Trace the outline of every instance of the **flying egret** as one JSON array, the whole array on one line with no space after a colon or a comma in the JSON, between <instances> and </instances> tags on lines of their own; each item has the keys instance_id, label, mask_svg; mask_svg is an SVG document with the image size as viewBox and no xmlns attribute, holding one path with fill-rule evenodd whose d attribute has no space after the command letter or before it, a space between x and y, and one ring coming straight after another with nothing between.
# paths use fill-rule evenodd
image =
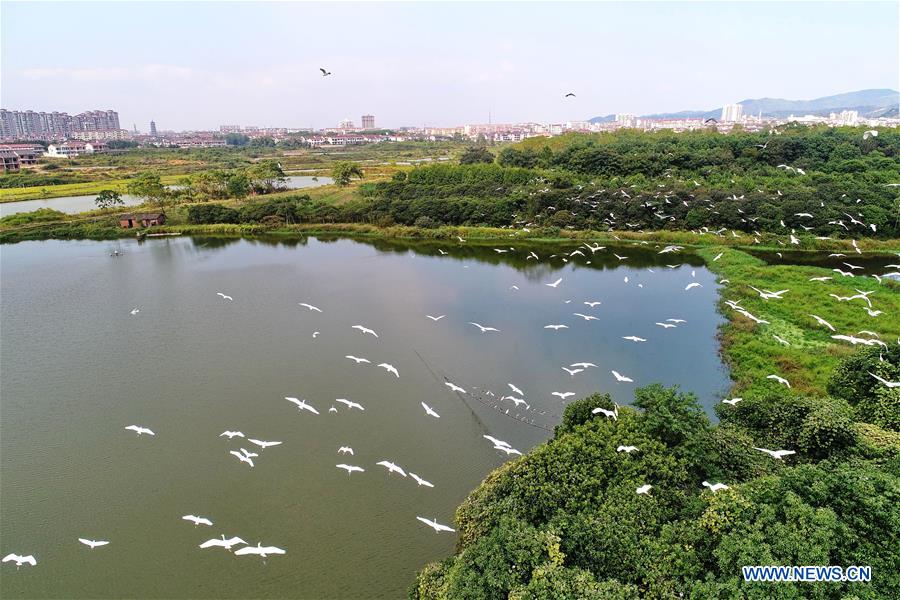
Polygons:
<instances>
[{"instance_id":1,"label":"flying egret","mask_svg":"<svg viewBox=\"0 0 900 600\"><path fill-rule=\"evenodd\" d=\"M366 470L363 468L358 466L345 464L341 463L336 465L337 468L343 469L347 471L349 475L355 472L363 472Z\"/></svg>"},{"instance_id":2,"label":"flying egret","mask_svg":"<svg viewBox=\"0 0 900 600\"><path fill-rule=\"evenodd\" d=\"M812 314L808 315L810 316L814 319L821 325L825 326L833 332L835 331L835 328L828 322L822 318L816 315Z\"/></svg>"},{"instance_id":3,"label":"flying egret","mask_svg":"<svg viewBox=\"0 0 900 600\"><path fill-rule=\"evenodd\" d=\"M355 408L361 411L365 410L363 406L356 402L341 398L339 398L334 401L341 403L345 405L351 409Z\"/></svg>"},{"instance_id":4,"label":"flying egret","mask_svg":"<svg viewBox=\"0 0 900 600\"><path fill-rule=\"evenodd\" d=\"M611 372L618 382L633 382L633 379L622 375L613 369Z\"/></svg>"},{"instance_id":5,"label":"flying egret","mask_svg":"<svg viewBox=\"0 0 900 600\"><path fill-rule=\"evenodd\" d=\"M24 564L29 564L32 566L36 566L37 562L33 556L34 555L20 555L12 553L5 556L0 562L8 562L13 561L16 563L17 569Z\"/></svg>"},{"instance_id":6,"label":"flying egret","mask_svg":"<svg viewBox=\"0 0 900 600\"><path fill-rule=\"evenodd\" d=\"M739 397L734 397L736 398L726 399L721 400L724 404L728 404L733 406L743 400L743 398Z\"/></svg>"},{"instance_id":7,"label":"flying egret","mask_svg":"<svg viewBox=\"0 0 900 600\"><path fill-rule=\"evenodd\" d=\"M521 457L522 453L515 449L508 446L499 445L495 445L493 449L499 450L504 452L508 455L513 454L520 455Z\"/></svg>"},{"instance_id":8,"label":"flying egret","mask_svg":"<svg viewBox=\"0 0 900 600\"><path fill-rule=\"evenodd\" d=\"M546 283L545 286L553 288L557 288L562 281L562 278L560 278L555 281L551 283Z\"/></svg>"},{"instance_id":9,"label":"flying egret","mask_svg":"<svg viewBox=\"0 0 900 600\"><path fill-rule=\"evenodd\" d=\"M226 300L233 301L233 297L232 297L221 292L217 292L217 296L218 294L222 299Z\"/></svg>"},{"instance_id":10,"label":"flying egret","mask_svg":"<svg viewBox=\"0 0 900 600\"><path fill-rule=\"evenodd\" d=\"M450 391L462 393L464 394L467 393L464 389L450 382L445 382L445 385L449 387L452 390Z\"/></svg>"},{"instance_id":11,"label":"flying egret","mask_svg":"<svg viewBox=\"0 0 900 600\"><path fill-rule=\"evenodd\" d=\"M447 315L441 315L436 317L431 315L426 315L426 317L436 322L440 320L446 316Z\"/></svg>"},{"instance_id":12,"label":"flying egret","mask_svg":"<svg viewBox=\"0 0 900 600\"><path fill-rule=\"evenodd\" d=\"M356 364L366 363L370 363L371 361L367 359L358 357L351 355L346 355L345 358L352 360L356 362Z\"/></svg>"},{"instance_id":13,"label":"flying egret","mask_svg":"<svg viewBox=\"0 0 900 600\"><path fill-rule=\"evenodd\" d=\"M425 410L426 414L429 416L435 417L436 418L440 418L440 415L433 410L433 409L424 402L421 402L421 404Z\"/></svg>"},{"instance_id":14,"label":"flying egret","mask_svg":"<svg viewBox=\"0 0 900 600\"><path fill-rule=\"evenodd\" d=\"M757 450L767 454L778 460L783 460L783 457L795 454L797 453L795 451L787 450L779 450L775 451L763 448L755 447L753 448Z\"/></svg>"},{"instance_id":15,"label":"flying egret","mask_svg":"<svg viewBox=\"0 0 900 600\"><path fill-rule=\"evenodd\" d=\"M208 526L212 526L213 522L207 518L189 514L182 517L183 520L191 521L197 526L201 524Z\"/></svg>"},{"instance_id":16,"label":"flying egret","mask_svg":"<svg viewBox=\"0 0 900 600\"><path fill-rule=\"evenodd\" d=\"M635 342L644 342L648 341L646 339L635 336L631 335L633 336L623 336L622 340L623 339Z\"/></svg>"},{"instance_id":17,"label":"flying egret","mask_svg":"<svg viewBox=\"0 0 900 600\"><path fill-rule=\"evenodd\" d=\"M601 407L597 407L591 410L592 414L603 414L608 418L612 418L613 420L617 420L617 415L615 411L608 410Z\"/></svg>"},{"instance_id":18,"label":"flying egret","mask_svg":"<svg viewBox=\"0 0 900 600\"><path fill-rule=\"evenodd\" d=\"M257 453L252 453L250 452L246 449L242 447L239 450L245 457L250 458L255 458L259 456Z\"/></svg>"},{"instance_id":19,"label":"flying egret","mask_svg":"<svg viewBox=\"0 0 900 600\"><path fill-rule=\"evenodd\" d=\"M621 445L617 447L616 452L620 452L630 453L637 450L639 449L635 446L631 445L625 446L627 445Z\"/></svg>"},{"instance_id":20,"label":"flying egret","mask_svg":"<svg viewBox=\"0 0 900 600\"><path fill-rule=\"evenodd\" d=\"M689 284L684 288L686 292L687 291L693 288L698 287L702 287L701 283L693 282Z\"/></svg>"},{"instance_id":21,"label":"flying egret","mask_svg":"<svg viewBox=\"0 0 900 600\"><path fill-rule=\"evenodd\" d=\"M377 333L373 330L364 326L360 325L353 325L352 328L360 331L365 334L370 334L375 337L378 338L378 337Z\"/></svg>"},{"instance_id":22,"label":"flying egret","mask_svg":"<svg viewBox=\"0 0 900 600\"><path fill-rule=\"evenodd\" d=\"M523 391L513 384L512 383L508 383L509 388L514 392L521 396L525 395Z\"/></svg>"},{"instance_id":23,"label":"flying egret","mask_svg":"<svg viewBox=\"0 0 900 600\"><path fill-rule=\"evenodd\" d=\"M562 369L563 370L570 374L573 378L575 374L579 373L584 371L584 369L579 368L573 369L572 369L565 367L561 367Z\"/></svg>"},{"instance_id":24,"label":"flying egret","mask_svg":"<svg viewBox=\"0 0 900 600\"><path fill-rule=\"evenodd\" d=\"M272 546L263 547L260 542L256 547L252 546L246 546L234 552L234 555L238 556L247 555L257 555L265 559L270 554L276 555L285 554L285 550Z\"/></svg>"},{"instance_id":25,"label":"flying egret","mask_svg":"<svg viewBox=\"0 0 900 600\"><path fill-rule=\"evenodd\" d=\"M235 437L241 437L241 438L245 437L243 433L240 431L223 431L225 432L221 433L219 437L227 436L229 439L233 439Z\"/></svg>"},{"instance_id":26,"label":"flying egret","mask_svg":"<svg viewBox=\"0 0 900 600\"><path fill-rule=\"evenodd\" d=\"M418 486L424 486L433 488L435 486L426 480L420 477L416 474L410 471L409 476L417 482Z\"/></svg>"},{"instance_id":27,"label":"flying egret","mask_svg":"<svg viewBox=\"0 0 900 600\"><path fill-rule=\"evenodd\" d=\"M568 328L568 326L563 324L551 324L544 326L544 329L552 329L556 331Z\"/></svg>"},{"instance_id":28,"label":"flying egret","mask_svg":"<svg viewBox=\"0 0 900 600\"><path fill-rule=\"evenodd\" d=\"M139 436L145 434L152 435L150 436L155 436L155 433L151 430L147 428L135 425L125 426L125 430L131 430L136 432Z\"/></svg>"},{"instance_id":29,"label":"flying egret","mask_svg":"<svg viewBox=\"0 0 900 600\"><path fill-rule=\"evenodd\" d=\"M586 301L582 303L592 308L594 308L599 305L603 303L599 301Z\"/></svg>"},{"instance_id":30,"label":"flying egret","mask_svg":"<svg viewBox=\"0 0 900 600\"><path fill-rule=\"evenodd\" d=\"M283 443L280 441L266 441L254 439L250 438L248 441L265 449L271 446L277 446Z\"/></svg>"},{"instance_id":31,"label":"flying egret","mask_svg":"<svg viewBox=\"0 0 900 600\"><path fill-rule=\"evenodd\" d=\"M298 303L300 307L301 306L307 308L308 310L317 312L322 313L323 311L319 308L313 305L306 303Z\"/></svg>"},{"instance_id":32,"label":"flying egret","mask_svg":"<svg viewBox=\"0 0 900 600\"><path fill-rule=\"evenodd\" d=\"M135 315L139 313L140 311L141 310L137 308L133 308L130 312L131 315Z\"/></svg>"},{"instance_id":33,"label":"flying egret","mask_svg":"<svg viewBox=\"0 0 900 600\"><path fill-rule=\"evenodd\" d=\"M473 322L469 322L469 324L475 326L480 329L481 333L490 332L499 332L499 329L491 327L484 326L478 323Z\"/></svg>"},{"instance_id":34,"label":"flying egret","mask_svg":"<svg viewBox=\"0 0 900 600\"><path fill-rule=\"evenodd\" d=\"M636 493L639 495L649 495L649 492L653 485L647 484L644 485L636 489Z\"/></svg>"},{"instance_id":35,"label":"flying egret","mask_svg":"<svg viewBox=\"0 0 900 600\"><path fill-rule=\"evenodd\" d=\"M589 362L576 362L578 363L573 363L568 366L572 367L576 367L584 369L591 368L598 368L596 364Z\"/></svg>"},{"instance_id":36,"label":"flying egret","mask_svg":"<svg viewBox=\"0 0 900 600\"><path fill-rule=\"evenodd\" d=\"M376 463L378 465L386 467L390 475L391 472L396 472L405 477L407 476L406 472L399 466L392 462L387 460L383 460Z\"/></svg>"},{"instance_id":37,"label":"flying egret","mask_svg":"<svg viewBox=\"0 0 900 600\"><path fill-rule=\"evenodd\" d=\"M665 320L668 322L677 324L686 323L686 320L682 319L674 318L670 318Z\"/></svg>"},{"instance_id":38,"label":"flying egret","mask_svg":"<svg viewBox=\"0 0 900 600\"><path fill-rule=\"evenodd\" d=\"M78 538L78 541L85 545L89 546L92 549L103 546L109 544L109 541L96 540L92 540L84 538Z\"/></svg>"},{"instance_id":39,"label":"flying egret","mask_svg":"<svg viewBox=\"0 0 900 600\"><path fill-rule=\"evenodd\" d=\"M776 334L773 334L774 339L780 343L785 346L790 346L790 343Z\"/></svg>"},{"instance_id":40,"label":"flying egret","mask_svg":"<svg viewBox=\"0 0 900 600\"><path fill-rule=\"evenodd\" d=\"M867 372L875 379L886 386L890 389L900 387L900 382L895 382L889 381L871 372Z\"/></svg>"},{"instance_id":41,"label":"flying egret","mask_svg":"<svg viewBox=\"0 0 900 600\"><path fill-rule=\"evenodd\" d=\"M575 393L573 392L553 392L550 394L558 397L562 400L564 400L569 397L575 395Z\"/></svg>"},{"instance_id":42,"label":"flying egret","mask_svg":"<svg viewBox=\"0 0 900 600\"><path fill-rule=\"evenodd\" d=\"M229 551L231 550L232 546L239 544L246 544L248 543L241 538L235 536L227 539L223 533L220 540L217 538L209 539L198 546L203 549L214 547L221 547Z\"/></svg>"},{"instance_id":43,"label":"flying egret","mask_svg":"<svg viewBox=\"0 0 900 600\"><path fill-rule=\"evenodd\" d=\"M294 397L283 397L288 401L296 405L299 411L306 410L314 414L319 415L319 411L307 403L305 399L304 400L300 400Z\"/></svg>"},{"instance_id":44,"label":"flying egret","mask_svg":"<svg viewBox=\"0 0 900 600\"><path fill-rule=\"evenodd\" d=\"M239 451L232 450L228 452L237 457L241 462L245 462L251 466L249 467L254 467L254 463L250 457L246 455Z\"/></svg>"},{"instance_id":45,"label":"flying egret","mask_svg":"<svg viewBox=\"0 0 900 600\"><path fill-rule=\"evenodd\" d=\"M419 516L417 516L416 519L427 525L435 530L435 532L440 533L441 531L454 532L455 530L447 526L440 524L434 519L430 520Z\"/></svg>"},{"instance_id":46,"label":"flying egret","mask_svg":"<svg viewBox=\"0 0 900 600\"><path fill-rule=\"evenodd\" d=\"M789 388L791 387L790 384L787 379L784 378L773 374L774 375L769 375L765 378L770 379L776 381L781 384L784 385Z\"/></svg>"},{"instance_id":47,"label":"flying egret","mask_svg":"<svg viewBox=\"0 0 900 600\"><path fill-rule=\"evenodd\" d=\"M666 329L670 328L674 328L678 327L676 325L671 323L655 322L655 324Z\"/></svg>"},{"instance_id":48,"label":"flying egret","mask_svg":"<svg viewBox=\"0 0 900 600\"><path fill-rule=\"evenodd\" d=\"M395 377L399 378L399 374L396 368L392 365L388 363L379 363L377 366L385 369L386 371L395 375Z\"/></svg>"},{"instance_id":49,"label":"flying egret","mask_svg":"<svg viewBox=\"0 0 900 600\"><path fill-rule=\"evenodd\" d=\"M345 453L349 453L350 455L354 455L354 451L353 451L352 447L345 446L341 446L338 451L338 453L345 454Z\"/></svg>"},{"instance_id":50,"label":"flying egret","mask_svg":"<svg viewBox=\"0 0 900 600\"><path fill-rule=\"evenodd\" d=\"M510 447L510 444L502 440L500 440L489 435L483 435L483 437L491 442L496 446L501 446Z\"/></svg>"},{"instance_id":51,"label":"flying egret","mask_svg":"<svg viewBox=\"0 0 900 600\"><path fill-rule=\"evenodd\" d=\"M586 321L596 320L600 320L596 317L591 315L587 315L580 313L573 313L574 316L576 316L580 317Z\"/></svg>"},{"instance_id":52,"label":"flying egret","mask_svg":"<svg viewBox=\"0 0 900 600\"><path fill-rule=\"evenodd\" d=\"M729 489L728 485L721 483L711 484L707 481L702 481L702 485L710 489L710 491L714 493L723 490Z\"/></svg>"}]
</instances>

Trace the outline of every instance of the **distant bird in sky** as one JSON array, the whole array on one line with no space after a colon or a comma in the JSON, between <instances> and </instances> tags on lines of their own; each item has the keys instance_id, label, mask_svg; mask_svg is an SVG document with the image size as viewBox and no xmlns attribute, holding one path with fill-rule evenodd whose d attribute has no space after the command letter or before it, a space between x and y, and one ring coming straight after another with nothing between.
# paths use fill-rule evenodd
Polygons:
<instances>
[{"instance_id":1,"label":"distant bird in sky","mask_svg":"<svg viewBox=\"0 0 900 600\"><path fill-rule=\"evenodd\" d=\"M563 370L570 374L573 378L575 374L579 373L584 371L584 369L578 368L572 369L565 367L561 367L562 369Z\"/></svg>"},{"instance_id":2,"label":"distant bird in sky","mask_svg":"<svg viewBox=\"0 0 900 600\"><path fill-rule=\"evenodd\" d=\"M449 387L452 390L450 391L462 393L464 394L467 393L466 390L450 382L445 382L445 385Z\"/></svg>"},{"instance_id":3,"label":"distant bird in sky","mask_svg":"<svg viewBox=\"0 0 900 600\"><path fill-rule=\"evenodd\" d=\"M784 378L773 374L774 375L769 375L765 378L773 380L789 388L791 387L791 386L787 379Z\"/></svg>"},{"instance_id":4,"label":"distant bird in sky","mask_svg":"<svg viewBox=\"0 0 900 600\"><path fill-rule=\"evenodd\" d=\"M659 326L667 329L668 328L675 328L676 326L677 325L671 323L655 322L655 324Z\"/></svg>"},{"instance_id":5,"label":"distant bird in sky","mask_svg":"<svg viewBox=\"0 0 900 600\"><path fill-rule=\"evenodd\" d=\"M674 318L670 318L665 320L668 322L678 324L682 323L686 323L686 321L687 320Z\"/></svg>"},{"instance_id":6,"label":"distant bird in sky","mask_svg":"<svg viewBox=\"0 0 900 600\"><path fill-rule=\"evenodd\" d=\"M482 437L486 439L496 446L501 446L510 447L509 443L489 435L483 435Z\"/></svg>"},{"instance_id":7,"label":"distant bird in sky","mask_svg":"<svg viewBox=\"0 0 900 600\"><path fill-rule=\"evenodd\" d=\"M417 515L416 519L434 529L434 531L439 533L442 531L455 532L455 530L447 526L440 524L436 520L432 519L428 519L418 516Z\"/></svg>"},{"instance_id":8,"label":"distant bird in sky","mask_svg":"<svg viewBox=\"0 0 900 600\"><path fill-rule=\"evenodd\" d=\"M425 410L426 414L429 416L435 417L436 418L440 418L440 415L434 411L431 407L424 402L421 402L421 404Z\"/></svg>"},{"instance_id":9,"label":"distant bird in sky","mask_svg":"<svg viewBox=\"0 0 900 600\"><path fill-rule=\"evenodd\" d=\"M360 325L353 325L352 328L360 331L365 334L369 334L377 338L378 337L377 333L373 330L364 326Z\"/></svg>"},{"instance_id":10,"label":"distant bird in sky","mask_svg":"<svg viewBox=\"0 0 900 600\"><path fill-rule=\"evenodd\" d=\"M475 326L480 329L481 333L490 332L499 332L499 329L492 327L490 327L484 326L478 323L473 322L469 322L469 324Z\"/></svg>"},{"instance_id":11,"label":"distant bird in sky","mask_svg":"<svg viewBox=\"0 0 900 600\"><path fill-rule=\"evenodd\" d=\"M621 445L617 447L616 452L620 452L630 453L637 450L639 449L635 446L631 445Z\"/></svg>"},{"instance_id":12,"label":"distant bird in sky","mask_svg":"<svg viewBox=\"0 0 900 600\"><path fill-rule=\"evenodd\" d=\"M821 325L825 326L833 332L835 331L835 328L828 322L822 318L816 315L812 314L808 315L810 316L814 319Z\"/></svg>"},{"instance_id":13,"label":"distant bird in sky","mask_svg":"<svg viewBox=\"0 0 900 600\"><path fill-rule=\"evenodd\" d=\"M346 355L345 358L352 360L356 362L356 364L367 363L372 362L367 359L358 357L351 355Z\"/></svg>"},{"instance_id":14,"label":"distant bird in sky","mask_svg":"<svg viewBox=\"0 0 900 600\"><path fill-rule=\"evenodd\" d=\"M285 550L272 546L263 547L259 542L257 546L246 546L234 552L235 556L252 555L257 555L265 559L269 554L276 555L285 554Z\"/></svg>"},{"instance_id":15,"label":"distant bird in sky","mask_svg":"<svg viewBox=\"0 0 900 600\"><path fill-rule=\"evenodd\" d=\"M630 335L632 336L623 336L623 339L635 342L646 342L647 340L643 338L636 336Z\"/></svg>"},{"instance_id":16,"label":"distant bird in sky","mask_svg":"<svg viewBox=\"0 0 900 600\"><path fill-rule=\"evenodd\" d=\"M130 311L130 312L131 315L135 315L139 313L141 309L135 308Z\"/></svg>"},{"instance_id":17,"label":"distant bird in sky","mask_svg":"<svg viewBox=\"0 0 900 600\"><path fill-rule=\"evenodd\" d=\"M345 446L341 446L338 451L338 453L345 454L345 453L349 453L350 455L354 455L354 451L353 451L352 447Z\"/></svg>"},{"instance_id":18,"label":"distant bird in sky","mask_svg":"<svg viewBox=\"0 0 900 600\"><path fill-rule=\"evenodd\" d=\"M553 392L550 394L558 397L562 400L564 400L569 397L575 395L575 393L573 392Z\"/></svg>"},{"instance_id":19,"label":"distant bird in sky","mask_svg":"<svg viewBox=\"0 0 900 600\"><path fill-rule=\"evenodd\" d=\"M561 324L550 324L544 326L544 329L552 329L556 331L558 331L562 329L567 329L568 327L567 325Z\"/></svg>"},{"instance_id":20,"label":"distant bird in sky","mask_svg":"<svg viewBox=\"0 0 900 600\"><path fill-rule=\"evenodd\" d=\"M900 387L900 382L895 382L889 381L873 373L867 372L875 379L889 388L895 388Z\"/></svg>"},{"instance_id":21,"label":"distant bird in sky","mask_svg":"<svg viewBox=\"0 0 900 600\"><path fill-rule=\"evenodd\" d=\"M84 538L78 538L78 541L85 545L89 546L92 549L103 546L109 544L109 541L96 540L92 540Z\"/></svg>"},{"instance_id":22,"label":"distant bird in sky","mask_svg":"<svg viewBox=\"0 0 900 600\"><path fill-rule=\"evenodd\" d=\"M574 316L578 316L586 321L596 320L600 320L597 317L591 315L587 315L580 313L573 313Z\"/></svg>"},{"instance_id":23,"label":"distant bird in sky","mask_svg":"<svg viewBox=\"0 0 900 600\"><path fill-rule=\"evenodd\" d=\"M558 278L558 279L551 283L546 283L545 285L552 288L557 288L562 281L562 278Z\"/></svg>"},{"instance_id":24,"label":"distant bird in sky","mask_svg":"<svg viewBox=\"0 0 900 600\"><path fill-rule=\"evenodd\" d=\"M595 308L596 306L601 304L601 302L599 301L586 301L582 303L592 308Z\"/></svg>"},{"instance_id":25,"label":"distant bird in sky","mask_svg":"<svg viewBox=\"0 0 900 600\"><path fill-rule=\"evenodd\" d=\"M337 464L336 467L347 471L349 475L355 472L363 472L366 470L363 468L358 466L345 464Z\"/></svg>"},{"instance_id":26,"label":"distant bird in sky","mask_svg":"<svg viewBox=\"0 0 900 600\"><path fill-rule=\"evenodd\" d=\"M733 406L743 400L741 397L734 397L736 398L727 399L723 399L722 402Z\"/></svg>"},{"instance_id":27,"label":"distant bird in sky","mask_svg":"<svg viewBox=\"0 0 900 600\"><path fill-rule=\"evenodd\" d=\"M446 316L447 315L442 315L435 317L436 316L426 315L426 317L436 322L440 320Z\"/></svg>"},{"instance_id":28,"label":"distant bird in sky","mask_svg":"<svg viewBox=\"0 0 900 600\"><path fill-rule=\"evenodd\" d=\"M199 545L200 548L221 547L229 551L231 550L232 546L239 544L244 544L248 543L241 538L237 536L225 539L225 534L221 535L221 539L215 538L208 540Z\"/></svg>"},{"instance_id":29,"label":"distant bird in sky","mask_svg":"<svg viewBox=\"0 0 900 600\"><path fill-rule=\"evenodd\" d=\"M702 287L701 283L693 282L689 284L684 288L686 292L687 291L693 288L698 287Z\"/></svg>"},{"instance_id":30,"label":"distant bird in sky","mask_svg":"<svg viewBox=\"0 0 900 600\"><path fill-rule=\"evenodd\" d=\"M283 443L280 441L266 441L254 439L250 438L249 441L254 444L259 446L264 449L273 446L281 445Z\"/></svg>"},{"instance_id":31,"label":"distant bird in sky","mask_svg":"<svg viewBox=\"0 0 900 600\"><path fill-rule=\"evenodd\" d=\"M181 519L193 522L196 526L202 524L208 526L212 526L213 522L207 518L190 514L188 515L184 515Z\"/></svg>"},{"instance_id":32,"label":"distant bird in sky","mask_svg":"<svg viewBox=\"0 0 900 600\"><path fill-rule=\"evenodd\" d=\"M217 292L217 296L218 295L223 299L231 301L233 301L233 297L232 297L221 292Z\"/></svg>"},{"instance_id":33,"label":"distant bird in sky","mask_svg":"<svg viewBox=\"0 0 900 600\"><path fill-rule=\"evenodd\" d=\"M577 96L573 93L570 92L564 95L565 98L572 97L574 97Z\"/></svg>"},{"instance_id":34,"label":"distant bird in sky","mask_svg":"<svg viewBox=\"0 0 900 600\"><path fill-rule=\"evenodd\" d=\"M416 474L410 471L409 476L417 482L418 486L422 486L434 488L433 484L422 478Z\"/></svg>"},{"instance_id":35,"label":"distant bird in sky","mask_svg":"<svg viewBox=\"0 0 900 600\"><path fill-rule=\"evenodd\" d=\"M636 489L636 493L639 495L649 495L649 492L653 485L647 484L644 485Z\"/></svg>"},{"instance_id":36,"label":"distant bird in sky","mask_svg":"<svg viewBox=\"0 0 900 600\"><path fill-rule=\"evenodd\" d=\"M328 76L332 75L332 73L323 68L319 68L322 74L322 76Z\"/></svg>"},{"instance_id":37,"label":"distant bird in sky","mask_svg":"<svg viewBox=\"0 0 900 600\"><path fill-rule=\"evenodd\" d=\"M239 451L232 450L228 452L238 458L242 462L246 462L251 467L255 467L254 463L250 457Z\"/></svg>"},{"instance_id":38,"label":"distant bird in sky","mask_svg":"<svg viewBox=\"0 0 900 600\"><path fill-rule=\"evenodd\" d=\"M795 454L797 453L795 451L785 450L779 450L775 451L763 448L755 447L753 448L757 450L767 454L771 456L776 459L783 460L783 457Z\"/></svg>"},{"instance_id":39,"label":"distant bird in sky","mask_svg":"<svg viewBox=\"0 0 900 600\"><path fill-rule=\"evenodd\" d=\"M573 367L575 367L584 369L591 368L597 368L597 365L591 362L576 362L578 363L573 363L568 366Z\"/></svg>"},{"instance_id":40,"label":"distant bird in sky","mask_svg":"<svg viewBox=\"0 0 900 600\"><path fill-rule=\"evenodd\" d=\"M12 553L5 556L0 562L8 562L13 561L16 563L17 569L24 564L28 564L32 566L36 566L37 562L33 556L34 555L20 555Z\"/></svg>"},{"instance_id":41,"label":"distant bird in sky","mask_svg":"<svg viewBox=\"0 0 900 600\"><path fill-rule=\"evenodd\" d=\"M240 431L223 431L225 432L221 433L219 437L227 436L229 439L233 439L235 437L241 437L241 438L245 437L243 433Z\"/></svg>"},{"instance_id":42,"label":"distant bird in sky","mask_svg":"<svg viewBox=\"0 0 900 600\"><path fill-rule=\"evenodd\" d=\"M298 303L299 305L308 309L311 311L320 312L318 313L324 312L319 308L317 307L307 303Z\"/></svg>"},{"instance_id":43,"label":"distant bird in sky","mask_svg":"<svg viewBox=\"0 0 900 600\"><path fill-rule=\"evenodd\" d=\"M154 432L148 428L135 425L130 425L125 427L126 430L131 430L136 432L139 436L145 434L152 435L150 436L155 436Z\"/></svg>"}]
</instances>

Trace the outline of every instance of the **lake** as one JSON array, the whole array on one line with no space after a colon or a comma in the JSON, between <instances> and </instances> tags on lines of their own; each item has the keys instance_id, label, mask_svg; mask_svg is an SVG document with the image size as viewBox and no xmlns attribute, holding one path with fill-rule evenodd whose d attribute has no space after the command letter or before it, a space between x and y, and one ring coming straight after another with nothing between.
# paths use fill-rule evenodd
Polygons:
<instances>
[{"instance_id":1,"label":"lake","mask_svg":"<svg viewBox=\"0 0 900 600\"><path fill-rule=\"evenodd\" d=\"M149 240L25 242L1 247L0 374L2 378L0 552L35 555L37 567L3 565L0 594L3 598L168 598L403 598L417 568L454 552L455 533L436 533L415 519L419 515L453 527L455 506L493 469L510 459L481 436L492 434L524 452L548 438L566 403L595 391L609 391L619 403L628 403L636 386L659 382L695 392L709 412L731 385L717 351L717 283L698 256L686 253L659 254L653 246L630 246L562 259L577 246L523 245L497 242L492 246L452 243L359 242L346 239L259 240L185 237ZM221 535L284 548L287 554L261 559L197 545ZM386 458L434 484L429 489L375 464ZM240 430L248 438L284 443L263 450L241 438L220 437L224 430ZM258 454L252 468L228 453L242 447ZM285 396L306 399L320 414L298 410ZM514 406L508 382L518 387L530 408ZM211 518L214 526L196 526L180 517L190 514ZM578 361L598 365L572 375L561 369ZM90 550L76 539L110 540L109 546ZM153 438L123 429L133 423L154 430ZM366 472L347 474L337 463L362 466ZM668 319L685 319L675 329L656 326ZM397 367L399 378L376 366L384 362ZM550 393L555 391L576 393L565 403ZM365 410L347 408L338 398L359 402ZM635 380L617 384L611 369ZM356 324L375 330L378 338L351 328ZM469 321L500 330L484 334ZM372 364L356 364L344 355L367 358ZM441 417L425 415L423 400ZM341 446L353 447L354 455L337 453ZM447 380L467 390L451 393Z\"/></svg>"},{"instance_id":2,"label":"lake","mask_svg":"<svg viewBox=\"0 0 900 600\"><path fill-rule=\"evenodd\" d=\"M0 203L0 217L23 212L29 212L43 208L49 208L69 214L74 214L97 209L95 202L97 195L92 195L72 196L14 202ZM290 176L286 178L285 188L290 189L300 189L332 184L333 180L329 177L299 176ZM140 198L123 193L124 206L134 206L143 203ZM173 188L178 186L169 186Z\"/></svg>"}]
</instances>

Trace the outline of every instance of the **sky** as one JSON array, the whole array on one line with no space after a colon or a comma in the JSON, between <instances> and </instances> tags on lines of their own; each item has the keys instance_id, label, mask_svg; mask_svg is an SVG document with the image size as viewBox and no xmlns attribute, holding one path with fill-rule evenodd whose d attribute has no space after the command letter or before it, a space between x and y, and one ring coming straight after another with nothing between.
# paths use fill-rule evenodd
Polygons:
<instances>
[{"instance_id":1,"label":"sky","mask_svg":"<svg viewBox=\"0 0 900 600\"><path fill-rule=\"evenodd\" d=\"M117 109L123 127L146 131L152 118L160 130L214 129L223 124L294 127L329 127L348 117L358 125L362 114L375 114L377 126L447 126L491 122L562 122L615 113L646 113L708 109L754 97L806 99L869 88L900 88L898 62L900 2L731 2L457 3L169 2L0 2L0 106L7 109L79 112L95 109ZM319 66L334 74L323 78Z\"/></svg>"}]
</instances>

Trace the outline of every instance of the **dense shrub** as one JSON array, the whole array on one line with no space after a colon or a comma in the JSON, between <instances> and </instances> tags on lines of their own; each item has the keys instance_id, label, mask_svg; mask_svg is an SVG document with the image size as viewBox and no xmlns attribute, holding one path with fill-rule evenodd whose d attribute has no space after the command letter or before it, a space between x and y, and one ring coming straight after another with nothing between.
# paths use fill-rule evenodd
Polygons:
<instances>
[{"instance_id":1,"label":"dense shrub","mask_svg":"<svg viewBox=\"0 0 900 600\"><path fill-rule=\"evenodd\" d=\"M900 387L890 388L876 379L873 374L887 381L900 381L900 344L891 344L886 348L876 346L863 348L839 365L828 384L828 392L832 395L844 399L855 407L857 419L896 431L900 431Z\"/></svg>"},{"instance_id":2,"label":"dense shrub","mask_svg":"<svg viewBox=\"0 0 900 600\"><path fill-rule=\"evenodd\" d=\"M188 223L194 224L238 223L240 220L240 214L238 210L218 204L200 204L189 206L187 212Z\"/></svg>"}]
</instances>

